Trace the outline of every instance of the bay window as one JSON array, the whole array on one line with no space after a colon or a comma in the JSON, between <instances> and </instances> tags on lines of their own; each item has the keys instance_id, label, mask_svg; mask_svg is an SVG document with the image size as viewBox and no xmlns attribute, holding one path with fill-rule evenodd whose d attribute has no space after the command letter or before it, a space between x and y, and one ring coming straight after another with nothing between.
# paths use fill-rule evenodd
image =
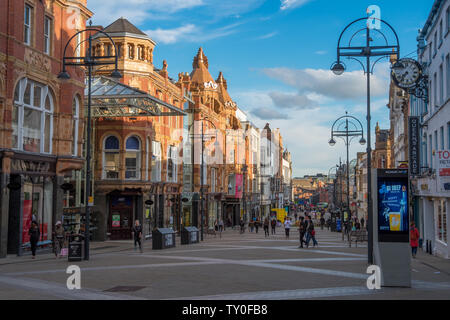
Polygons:
<instances>
[{"instance_id":1,"label":"bay window","mask_svg":"<svg viewBox=\"0 0 450 320\"><path fill-rule=\"evenodd\" d=\"M161 146L160 142L154 141L152 141L152 161L151 174L151 178L152 182L160 182L161 180Z\"/></svg>"},{"instance_id":2,"label":"bay window","mask_svg":"<svg viewBox=\"0 0 450 320\"><path fill-rule=\"evenodd\" d=\"M46 85L24 78L19 81L15 89L12 117L12 148L25 151L39 153L51 153L52 145L51 145L53 125L52 123L53 113L53 97L49 89Z\"/></svg>"}]
</instances>

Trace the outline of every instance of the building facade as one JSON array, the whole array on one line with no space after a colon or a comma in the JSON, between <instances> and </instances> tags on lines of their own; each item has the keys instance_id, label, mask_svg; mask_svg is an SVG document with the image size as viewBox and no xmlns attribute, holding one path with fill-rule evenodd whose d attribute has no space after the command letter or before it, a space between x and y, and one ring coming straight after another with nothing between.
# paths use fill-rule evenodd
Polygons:
<instances>
[{"instance_id":1,"label":"building facade","mask_svg":"<svg viewBox=\"0 0 450 320\"><path fill-rule=\"evenodd\" d=\"M67 205L64 199L64 193L60 186L64 183L64 179L80 172L83 166L82 149L84 125L84 71L80 68L67 68L72 78L64 83L56 77L61 71L64 46L75 33L84 26L86 20L93 15L86 7L86 0L71 1L1 0L0 5L0 189L0 257L4 257L8 254L22 254L23 249L29 244L28 230L32 221L38 222L41 233L40 240L43 244L51 241L53 226L62 216L63 207ZM67 50L76 50L72 43Z\"/></svg>"},{"instance_id":2,"label":"building facade","mask_svg":"<svg viewBox=\"0 0 450 320\"><path fill-rule=\"evenodd\" d=\"M428 77L428 97L424 100L411 96L410 104L412 116L419 116L421 121L420 134L422 138L421 159L421 174L413 178L414 218L420 230L422 248L428 252L446 258L450 258L450 249L448 235L448 227L450 203L450 175L448 167L448 159L450 147L450 15L450 0L436 0L424 26L420 31L418 37L418 60L424 68L424 72Z\"/></svg>"}]
</instances>

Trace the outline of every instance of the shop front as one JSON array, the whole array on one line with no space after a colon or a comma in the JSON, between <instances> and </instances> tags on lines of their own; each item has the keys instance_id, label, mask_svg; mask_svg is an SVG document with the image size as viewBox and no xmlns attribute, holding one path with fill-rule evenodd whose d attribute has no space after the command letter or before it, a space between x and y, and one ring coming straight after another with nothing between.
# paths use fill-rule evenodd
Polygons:
<instances>
[{"instance_id":1,"label":"shop front","mask_svg":"<svg viewBox=\"0 0 450 320\"><path fill-rule=\"evenodd\" d=\"M56 171L56 157L31 155L18 153L14 153L12 158L10 158L10 166L9 179L1 179L8 184L1 189L9 192L3 192L2 195L9 194L8 198L2 196L2 220L7 217L7 233L3 225L1 233L8 236L2 238L2 243L6 237L7 245L7 254L13 254L22 255L25 249L29 247L29 238L28 231L33 221L37 223L40 231L40 237L39 241L43 244L50 244L52 237L52 227L57 219L61 219L61 215L56 214L62 210L62 202L58 203L57 199L62 197L62 189L57 187Z\"/></svg>"}]
</instances>

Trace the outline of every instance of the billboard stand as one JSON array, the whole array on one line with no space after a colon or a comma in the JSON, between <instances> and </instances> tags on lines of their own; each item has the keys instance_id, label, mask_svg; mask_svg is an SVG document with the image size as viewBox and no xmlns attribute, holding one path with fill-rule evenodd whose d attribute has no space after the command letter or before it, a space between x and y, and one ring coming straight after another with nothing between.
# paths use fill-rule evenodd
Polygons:
<instances>
[{"instance_id":1,"label":"billboard stand","mask_svg":"<svg viewBox=\"0 0 450 320\"><path fill-rule=\"evenodd\" d=\"M381 285L387 287L411 287L411 252L409 242L409 182L407 169L372 169L372 176L376 178L372 180L372 190L377 190L373 194L373 208L374 262L381 268Z\"/></svg>"}]
</instances>

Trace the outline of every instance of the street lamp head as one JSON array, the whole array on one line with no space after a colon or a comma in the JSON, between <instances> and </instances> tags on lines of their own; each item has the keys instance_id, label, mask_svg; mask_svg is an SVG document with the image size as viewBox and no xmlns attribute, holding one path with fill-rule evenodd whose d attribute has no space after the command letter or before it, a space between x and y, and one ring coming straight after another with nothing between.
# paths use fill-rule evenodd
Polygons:
<instances>
[{"instance_id":1,"label":"street lamp head","mask_svg":"<svg viewBox=\"0 0 450 320\"><path fill-rule=\"evenodd\" d=\"M359 141L360 144L363 145L367 142L366 141L363 136Z\"/></svg>"},{"instance_id":2,"label":"street lamp head","mask_svg":"<svg viewBox=\"0 0 450 320\"><path fill-rule=\"evenodd\" d=\"M342 75L344 73L345 69L345 67L341 62L337 61L332 65L331 70L335 75Z\"/></svg>"},{"instance_id":3,"label":"street lamp head","mask_svg":"<svg viewBox=\"0 0 450 320\"><path fill-rule=\"evenodd\" d=\"M62 80L66 80L70 79L70 75L68 73L64 68L63 71L59 73L59 76L58 74L57 78Z\"/></svg>"},{"instance_id":4,"label":"street lamp head","mask_svg":"<svg viewBox=\"0 0 450 320\"><path fill-rule=\"evenodd\" d=\"M120 72L116 69L111 73L110 77L117 79L123 78L122 77L122 76Z\"/></svg>"},{"instance_id":5,"label":"street lamp head","mask_svg":"<svg viewBox=\"0 0 450 320\"><path fill-rule=\"evenodd\" d=\"M337 143L336 142L332 137L329 141L329 145L332 146L333 146Z\"/></svg>"}]
</instances>

